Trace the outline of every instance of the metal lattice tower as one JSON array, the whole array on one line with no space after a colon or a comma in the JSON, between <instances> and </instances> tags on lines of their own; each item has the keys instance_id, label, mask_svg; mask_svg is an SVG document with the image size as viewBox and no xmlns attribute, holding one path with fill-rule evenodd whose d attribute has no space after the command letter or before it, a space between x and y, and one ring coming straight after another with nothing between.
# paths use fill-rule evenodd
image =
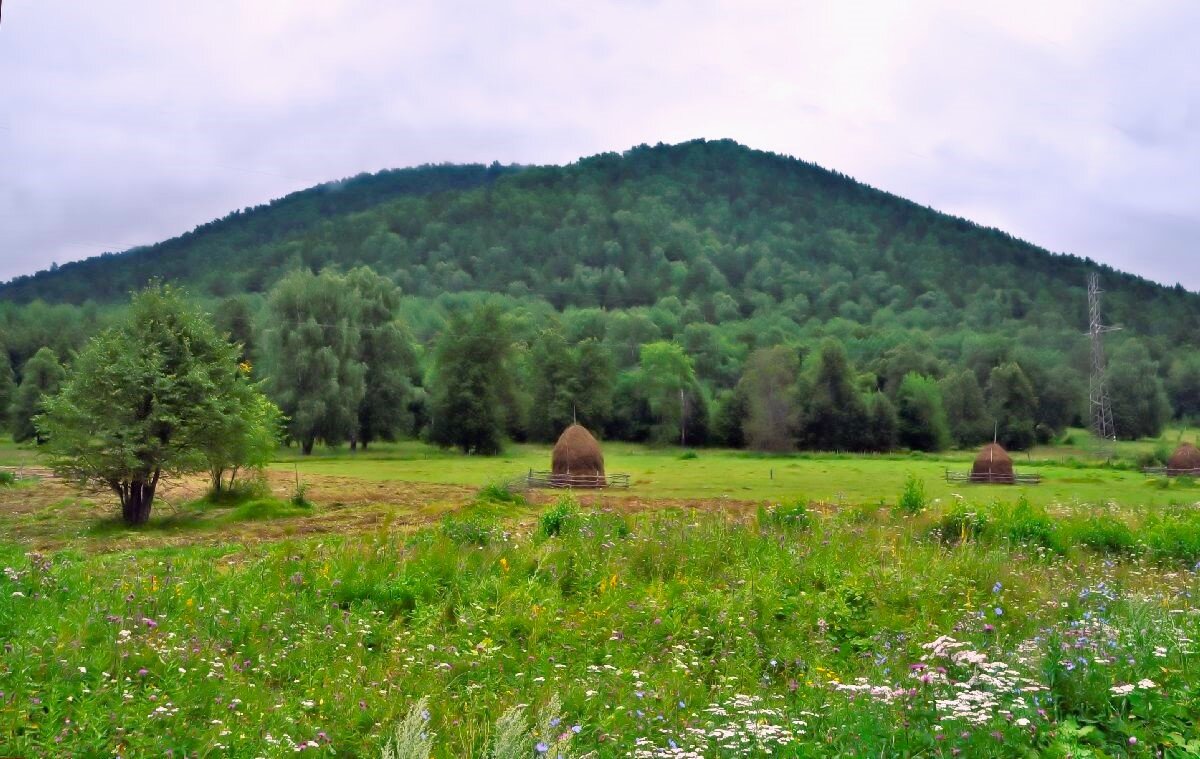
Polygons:
<instances>
[{"instance_id":1,"label":"metal lattice tower","mask_svg":"<svg viewBox=\"0 0 1200 759\"><path fill-rule=\"evenodd\" d=\"M1105 326L1101 320L1100 298L1101 292L1097 274L1093 273L1088 275L1089 331L1091 350L1091 372L1089 386L1089 401L1093 431L1103 447L1109 448L1116 438L1116 434L1106 380L1106 359L1103 344L1103 334L1120 328Z\"/></svg>"}]
</instances>

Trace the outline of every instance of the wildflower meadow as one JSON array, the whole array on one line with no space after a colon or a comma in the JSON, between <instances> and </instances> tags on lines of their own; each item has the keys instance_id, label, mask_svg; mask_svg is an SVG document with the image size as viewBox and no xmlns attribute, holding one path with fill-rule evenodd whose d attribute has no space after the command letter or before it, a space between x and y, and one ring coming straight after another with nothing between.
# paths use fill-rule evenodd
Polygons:
<instances>
[{"instance_id":1,"label":"wildflower meadow","mask_svg":"<svg viewBox=\"0 0 1200 759\"><path fill-rule=\"evenodd\" d=\"M44 555L7 542L0 553L0 747L6 756L99 755L493 757L976 756L1200 756L1197 581L1200 511L1183 505L1150 513L1102 507L1053 512L1027 502L826 508L799 499L766 505L739 516L681 508L635 513L580 505L567 494L528 519L522 499L494 487L427 528L291 538L251 544L218 543L106 553L70 549Z\"/></svg>"}]
</instances>

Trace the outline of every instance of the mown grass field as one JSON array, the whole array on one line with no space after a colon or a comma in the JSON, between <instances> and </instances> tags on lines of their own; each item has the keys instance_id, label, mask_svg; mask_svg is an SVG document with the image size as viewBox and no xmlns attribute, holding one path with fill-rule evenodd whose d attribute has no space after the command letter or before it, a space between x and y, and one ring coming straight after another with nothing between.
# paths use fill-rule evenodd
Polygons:
<instances>
[{"instance_id":1,"label":"mown grass field","mask_svg":"<svg viewBox=\"0 0 1200 759\"><path fill-rule=\"evenodd\" d=\"M300 753L378 757L396 725L424 698L414 717L437 757L487 756L501 715L522 704L527 725L515 756L1200 756L1200 605L1200 487L1145 479L1130 461L1152 443L1122 445L1115 467L1086 464L1080 451L1043 448L1019 466L1047 477L1041 486L949 488L941 479L945 467L967 467L966 453L939 457L762 457L708 449L683 459L680 451L607 445L609 468L631 473L635 486L624 494L512 498L487 484L548 463L545 447L516 446L498 460L463 457L411 443L299 459L284 452L268 476L271 492L217 504L200 501L202 482L177 483L149 527L131 532L114 523L104 494L78 494L49 478L30 479L0 490L0 756L124 755L277 756ZM29 450L0 445L0 463L37 473ZM297 479L306 486L311 505L289 504ZM926 495L900 498L910 474Z\"/></svg>"}]
</instances>

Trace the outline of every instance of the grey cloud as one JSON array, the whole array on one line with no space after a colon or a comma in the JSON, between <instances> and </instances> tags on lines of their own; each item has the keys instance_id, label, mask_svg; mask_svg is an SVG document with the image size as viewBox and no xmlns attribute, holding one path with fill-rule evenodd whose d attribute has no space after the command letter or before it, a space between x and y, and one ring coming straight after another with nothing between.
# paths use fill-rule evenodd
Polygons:
<instances>
[{"instance_id":1,"label":"grey cloud","mask_svg":"<svg viewBox=\"0 0 1200 759\"><path fill-rule=\"evenodd\" d=\"M163 239L223 214L323 181L383 168L444 161L555 163L642 143L720 136L820 163L916 201L1001 228L1051 249L1092 257L1158 280L1200 289L1200 256L1193 255L1200 221L1200 68L1191 64L1200 42L1200 8L1186 2L966 5L949 2L805 5L672 0L555 6L532 2L387 4L358 0L162 3L134 0L79 4L61 0L7 0L0 40L0 279L93 254Z\"/></svg>"}]
</instances>

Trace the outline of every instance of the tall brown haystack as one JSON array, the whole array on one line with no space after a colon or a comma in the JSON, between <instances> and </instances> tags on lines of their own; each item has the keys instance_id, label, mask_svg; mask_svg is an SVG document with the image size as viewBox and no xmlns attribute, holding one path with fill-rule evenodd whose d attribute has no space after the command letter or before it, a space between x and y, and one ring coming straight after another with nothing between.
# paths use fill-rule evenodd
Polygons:
<instances>
[{"instance_id":1,"label":"tall brown haystack","mask_svg":"<svg viewBox=\"0 0 1200 759\"><path fill-rule=\"evenodd\" d=\"M996 443L987 444L980 452L973 463L971 475L972 481L1010 484L1015 482L1015 478L1012 459L1002 447Z\"/></svg>"},{"instance_id":2,"label":"tall brown haystack","mask_svg":"<svg viewBox=\"0 0 1200 759\"><path fill-rule=\"evenodd\" d=\"M575 487L604 487L606 483L603 453L597 441L587 429L578 424L571 424L560 436L555 445L552 455L552 478Z\"/></svg>"},{"instance_id":3,"label":"tall brown haystack","mask_svg":"<svg viewBox=\"0 0 1200 759\"><path fill-rule=\"evenodd\" d=\"M1200 449L1190 443L1185 442L1180 445L1169 458L1167 468L1167 475L1200 475Z\"/></svg>"}]
</instances>

